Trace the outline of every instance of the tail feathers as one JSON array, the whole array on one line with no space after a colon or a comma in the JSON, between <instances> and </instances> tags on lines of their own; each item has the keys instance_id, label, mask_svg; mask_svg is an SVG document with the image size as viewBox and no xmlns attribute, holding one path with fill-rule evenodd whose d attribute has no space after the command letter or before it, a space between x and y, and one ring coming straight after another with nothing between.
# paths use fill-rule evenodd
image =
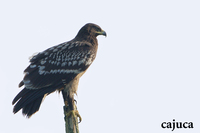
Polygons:
<instances>
[{"instance_id":1,"label":"tail feathers","mask_svg":"<svg viewBox=\"0 0 200 133\"><path fill-rule=\"evenodd\" d=\"M55 91L57 89L49 88L45 88L34 90L24 88L14 99L12 103L12 104L16 104L15 105L13 109L13 113L17 113L21 108L22 110L22 114L28 117L29 119L31 116L32 115L39 110L41 103L45 95L45 94L49 94Z\"/></svg>"},{"instance_id":2,"label":"tail feathers","mask_svg":"<svg viewBox=\"0 0 200 133\"><path fill-rule=\"evenodd\" d=\"M14 99L13 98L12 105L13 105L23 96L25 96L29 91L29 90L24 88L21 92L20 91Z\"/></svg>"},{"instance_id":3,"label":"tail feathers","mask_svg":"<svg viewBox=\"0 0 200 133\"><path fill-rule=\"evenodd\" d=\"M35 113L39 110L43 97L42 95L41 97L37 99L34 101L33 101L22 108L22 114L28 117L29 118Z\"/></svg>"}]
</instances>

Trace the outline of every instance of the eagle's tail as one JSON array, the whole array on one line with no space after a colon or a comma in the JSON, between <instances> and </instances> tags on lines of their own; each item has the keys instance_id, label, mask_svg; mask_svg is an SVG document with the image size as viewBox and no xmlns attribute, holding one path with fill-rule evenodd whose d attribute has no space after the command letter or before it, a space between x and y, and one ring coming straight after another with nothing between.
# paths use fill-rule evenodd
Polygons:
<instances>
[{"instance_id":1,"label":"eagle's tail","mask_svg":"<svg viewBox=\"0 0 200 133\"><path fill-rule=\"evenodd\" d=\"M17 113L21 108L22 110L22 114L28 117L29 118L35 113L39 110L41 103L43 99L46 95L51 93L57 89L53 88L55 89L51 88L45 88L34 90L24 88L13 100L12 102L13 106L15 104L14 108L13 109L13 113Z\"/></svg>"}]
</instances>

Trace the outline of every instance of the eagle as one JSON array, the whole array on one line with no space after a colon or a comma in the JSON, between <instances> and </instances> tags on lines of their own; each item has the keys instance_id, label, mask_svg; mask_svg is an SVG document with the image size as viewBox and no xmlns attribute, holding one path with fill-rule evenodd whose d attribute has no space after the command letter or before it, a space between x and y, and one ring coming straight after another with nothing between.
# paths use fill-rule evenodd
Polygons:
<instances>
[{"instance_id":1,"label":"eagle","mask_svg":"<svg viewBox=\"0 0 200 133\"><path fill-rule=\"evenodd\" d=\"M80 29L75 38L71 40L49 48L33 56L30 60L30 64L24 71L25 76L24 76L23 80L19 83L19 87L25 86L16 96L11 103L14 105L13 112L15 115L18 111L22 109L22 114L29 118L38 111L43 100L46 96L56 91L56 90L61 91L65 94L64 98L65 106L69 106L70 110L73 111L74 109L74 94L76 94L80 77L85 73L96 57L98 45L97 36L100 35L106 36L106 32L97 25L92 23L87 23Z\"/></svg>"}]
</instances>

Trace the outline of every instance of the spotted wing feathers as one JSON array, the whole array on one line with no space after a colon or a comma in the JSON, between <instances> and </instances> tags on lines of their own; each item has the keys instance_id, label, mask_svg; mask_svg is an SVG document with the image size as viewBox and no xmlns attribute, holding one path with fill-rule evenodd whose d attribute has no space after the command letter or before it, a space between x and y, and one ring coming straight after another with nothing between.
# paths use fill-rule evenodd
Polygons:
<instances>
[{"instance_id":1,"label":"spotted wing feathers","mask_svg":"<svg viewBox=\"0 0 200 133\"><path fill-rule=\"evenodd\" d=\"M39 89L44 87L48 87L57 84L62 84L61 82L64 78L68 84L76 75L86 70L94 60L96 51L93 51L92 46L91 47L89 43L78 42L77 40L77 42L73 42L63 43L61 44L48 49L36 55L30 60L31 64L25 69L25 76L23 80L19 85L20 86L25 85L27 89Z\"/></svg>"}]
</instances>

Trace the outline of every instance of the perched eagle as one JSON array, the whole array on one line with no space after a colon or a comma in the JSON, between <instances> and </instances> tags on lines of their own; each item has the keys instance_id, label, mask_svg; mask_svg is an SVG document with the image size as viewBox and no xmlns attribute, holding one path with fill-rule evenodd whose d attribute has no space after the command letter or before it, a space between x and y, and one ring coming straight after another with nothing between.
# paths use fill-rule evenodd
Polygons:
<instances>
[{"instance_id":1,"label":"perched eagle","mask_svg":"<svg viewBox=\"0 0 200 133\"><path fill-rule=\"evenodd\" d=\"M75 38L70 41L57 45L45 50L45 51L41 52L34 56L30 60L30 64L24 71L25 75L23 79L19 84L19 88L24 85L24 89L19 92L17 96L13 99L12 104L14 105L13 112L16 113L21 109L23 114L29 118L33 114L39 110L42 101L45 96L57 90L67 93L68 105L72 111L73 110L74 96L76 93L78 86L79 79L85 72L95 59L97 51L98 46L97 37L98 35L102 35L106 36L106 32L101 29L97 24L88 23L81 28Z\"/></svg>"}]
</instances>

